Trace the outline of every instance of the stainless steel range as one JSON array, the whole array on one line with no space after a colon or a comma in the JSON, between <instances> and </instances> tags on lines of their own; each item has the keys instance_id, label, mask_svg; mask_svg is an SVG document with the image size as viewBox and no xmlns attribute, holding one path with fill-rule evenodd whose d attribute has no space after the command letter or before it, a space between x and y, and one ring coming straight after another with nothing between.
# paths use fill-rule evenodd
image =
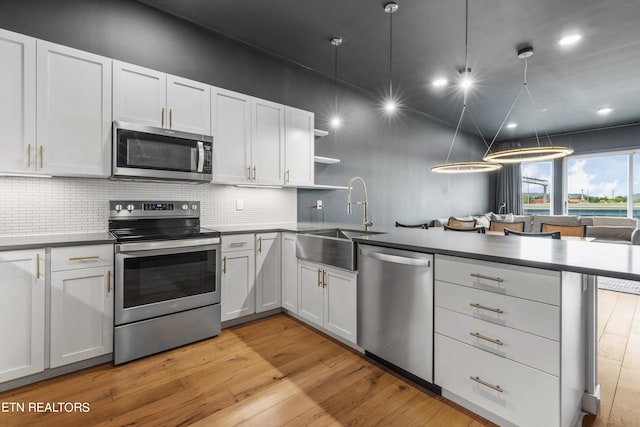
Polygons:
<instances>
[{"instance_id":1,"label":"stainless steel range","mask_svg":"<svg viewBox=\"0 0 640 427\"><path fill-rule=\"evenodd\" d=\"M109 231L116 237L115 256L115 307L114 364L118 364L193 342L218 335L221 329L220 300L220 233L200 227L200 203L191 201L110 201Z\"/></svg>"}]
</instances>

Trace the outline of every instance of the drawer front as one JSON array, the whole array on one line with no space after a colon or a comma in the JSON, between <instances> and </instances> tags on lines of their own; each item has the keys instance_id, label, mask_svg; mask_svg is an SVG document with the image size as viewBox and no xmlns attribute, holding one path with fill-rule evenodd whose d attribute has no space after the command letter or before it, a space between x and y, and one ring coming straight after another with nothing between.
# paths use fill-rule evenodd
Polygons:
<instances>
[{"instance_id":1,"label":"drawer front","mask_svg":"<svg viewBox=\"0 0 640 427\"><path fill-rule=\"evenodd\" d=\"M435 294L435 305L447 309L504 326L527 332L554 340L559 341L560 327L560 309L556 306L498 294L457 285L436 281Z\"/></svg>"},{"instance_id":2,"label":"drawer front","mask_svg":"<svg viewBox=\"0 0 640 427\"><path fill-rule=\"evenodd\" d=\"M558 426L560 418L560 387L559 378L512 361L475 348L436 333L435 338L435 383L444 389L461 397L519 426L525 427ZM490 386L499 387L500 391L496 390Z\"/></svg>"},{"instance_id":3,"label":"drawer front","mask_svg":"<svg viewBox=\"0 0 640 427\"><path fill-rule=\"evenodd\" d=\"M243 234L241 235L236 235L222 236L221 241L221 248L222 252L226 252L246 250L255 250L255 238L254 234Z\"/></svg>"},{"instance_id":4,"label":"drawer front","mask_svg":"<svg viewBox=\"0 0 640 427\"><path fill-rule=\"evenodd\" d=\"M442 281L507 295L560 306L560 290L561 276L560 272L476 260L463 258L437 255L435 263L435 279Z\"/></svg>"},{"instance_id":5,"label":"drawer front","mask_svg":"<svg viewBox=\"0 0 640 427\"><path fill-rule=\"evenodd\" d=\"M435 332L468 344L477 348L546 372L555 376L560 376L560 349L559 342L502 326L442 308L436 307L435 312Z\"/></svg>"},{"instance_id":6,"label":"drawer front","mask_svg":"<svg viewBox=\"0 0 640 427\"><path fill-rule=\"evenodd\" d=\"M112 244L104 244L100 245L93 245L51 248L51 271L59 271L86 268L109 266L113 265L114 247Z\"/></svg>"}]
</instances>

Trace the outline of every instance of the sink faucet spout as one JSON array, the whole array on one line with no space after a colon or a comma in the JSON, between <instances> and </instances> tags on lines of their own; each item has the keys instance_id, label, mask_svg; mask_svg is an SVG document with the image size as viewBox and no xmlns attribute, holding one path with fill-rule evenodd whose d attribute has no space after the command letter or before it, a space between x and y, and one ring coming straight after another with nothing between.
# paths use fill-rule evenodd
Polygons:
<instances>
[{"instance_id":1,"label":"sink faucet spout","mask_svg":"<svg viewBox=\"0 0 640 427\"><path fill-rule=\"evenodd\" d=\"M368 217L368 199L366 185L364 181L361 177L356 176L351 179L348 184L348 192L347 211L348 215L352 215L352 206L351 195L353 187L353 182L357 181L361 183L363 190L363 202L353 202L356 204L362 204L364 208L363 217L363 229L367 230L373 225L372 221Z\"/></svg>"}]
</instances>

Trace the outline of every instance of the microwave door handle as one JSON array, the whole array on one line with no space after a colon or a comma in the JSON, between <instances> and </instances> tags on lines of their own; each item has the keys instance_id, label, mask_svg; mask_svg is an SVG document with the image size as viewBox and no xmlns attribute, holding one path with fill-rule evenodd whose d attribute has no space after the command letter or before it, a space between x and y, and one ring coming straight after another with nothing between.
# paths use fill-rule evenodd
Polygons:
<instances>
[{"instance_id":1,"label":"microwave door handle","mask_svg":"<svg viewBox=\"0 0 640 427\"><path fill-rule=\"evenodd\" d=\"M203 171L205 154L204 150L204 146L202 141L197 141L198 147L198 158L197 171L198 173L202 173Z\"/></svg>"}]
</instances>

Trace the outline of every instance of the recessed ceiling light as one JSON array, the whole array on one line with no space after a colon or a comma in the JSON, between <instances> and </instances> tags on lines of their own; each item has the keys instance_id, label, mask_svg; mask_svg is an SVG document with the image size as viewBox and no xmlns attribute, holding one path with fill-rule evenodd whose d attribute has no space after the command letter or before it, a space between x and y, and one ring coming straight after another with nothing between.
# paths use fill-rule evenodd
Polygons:
<instances>
[{"instance_id":1,"label":"recessed ceiling light","mask_svg":"<svg viewBox=\"0 0 640 427\"><path fill-rule=\"evenodd\" d=\"M597 113L600 115L607 115L611 113L612 112L612 108L610 107L602 107L597 110Z\"/></svg>"},{"instance_id":2,"label":"recessed ceiling light","mask_svg":"<svg viewBox=\"0 0 640 427\"><path fill-rule=\"evenodd\" d=\"M513 122L506 124L506 126L507 128L512 129L516 128L518 125L517 123Z\"/></svg>"},{"instance_id":3,"label":"recessed ceiling light","mask_svg":"<svg viewBox=\"0 0 640 427\"><path fill-rule=\"evenodd\" d=\"M433 79L432 85L435 87L442 87L447 85L448 84L448 80L445 78L439 78L434 80Z\"/></svg>"},{"instance_id":4,"label":"recessed ceiling light","mask_svg":"<svg viewBox=\"0 0 640 427\"><path fill-rule=\"evenodd\" d=\"M578 42L582 39L582 35L575 33L577 34L573 34L567 35L561 38L558 42L559 45L564 47L572 45Z\"/></svg>"}]
</instances>

